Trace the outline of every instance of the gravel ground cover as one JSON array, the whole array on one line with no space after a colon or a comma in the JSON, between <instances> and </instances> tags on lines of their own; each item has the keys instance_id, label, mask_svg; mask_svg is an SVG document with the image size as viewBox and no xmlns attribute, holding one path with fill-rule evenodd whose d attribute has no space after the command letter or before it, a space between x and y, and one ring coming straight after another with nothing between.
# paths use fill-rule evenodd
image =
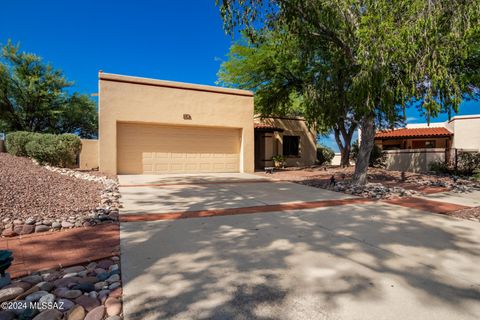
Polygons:
<instances>
[{"instance_id":1,"label":"gravel ground cover","mask_svg":"<svg viewBox=\"0 0 480 320\"><path fill-rule=\"evenodd\" d=\"M73 170L39 166L29 158L17 157L4 153L0 153L0 231L2 236L7 237L38 232L66 229L74 227L89 226L99 223L118 220L118 200L119 196L117 182L111 179Z\"/></svg>"},{"instance_id":2,"label":"gravel ground cover","mask_svg":"<svg viewBox=\"0 0 480 320\"><path fill-rule=\"evenodd\" d=\"M268 176L274 179L294 182L314 187L327 189L346 193L368 198L383 199L387 199L417 196L427 193L440 192L449 190L459 193L468 192L474 190L480 190L480 182L460 177L454 177L446 175L423 174L418 173L391 171L379 168L369 168L368 175L368 182L366 186L357 186L352 184L351 181L354 171L354 167L342 168L337 166L323 167L314 167L303 168L288 168L280 170ZM459 218L480 221L480 207L477 207L449 213L447 214ZM333 175L336 183L330 183ZM265 173L256 173L260 175L265 176Z\"/></svg>"},{"instance_id":3,"label":"gravel ground cover","mask_svg":"<svg viewBox=\"0 0 480 320\"><path fill-rule=\"evenodd\" d=\"M466 219L480 222L480 207L473 207L475 208L471 208L457 211L449 213L447 214L450 216L456 217L462 219Z\"/></svg>"},{"instance_id":4,"label":"gravel ground cover","mask_svg":"<svg viewBox=\"0 0 480 320\"><path fill-rule=\"evenodd\" d=\"M0 319L9 319L58 320L62 319L75 320L100 320L104 319L113 320L122 320L122 294L120 260L118 256L109 258L83 265L78 265L56 270L50 270L33 274L16 280L0 289Z\"/></svg>"}]
</instances>

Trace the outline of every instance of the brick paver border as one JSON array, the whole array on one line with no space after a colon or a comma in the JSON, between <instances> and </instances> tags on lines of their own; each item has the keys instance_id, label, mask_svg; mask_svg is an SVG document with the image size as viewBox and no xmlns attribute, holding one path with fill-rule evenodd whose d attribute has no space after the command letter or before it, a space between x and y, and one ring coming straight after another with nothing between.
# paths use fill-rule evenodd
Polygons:
<instances>
[{"instance_id":1,"label":"brick paver border","mask_svg":"<svg viewBox=\"0 0 480 320\"><path fill-rule=\"evenodd\" d=\"M43 270L53 269L80 264L105 258L120 254L119 223L112 223L89 227L77 228L65 231L25 235L17 237L0 239L0 248L12 250L15 259L9 271L14 278ZM312 202L297 202L247 207L210 210L176 212L164 213L128 214L119 215L121 222L131 222L186 219L243 214L250 214L279 211L299 210L375 202L379 200L364 198L348 198L350 199L316 201ZM379 201L386 203L435 213L444 214L454 211L469 208L465 206L413 197L405 198L389 199Z\"/></svg>"},{"instance_id":2,"label":"brick paver border","mask_svg":"<svg viewBox=\"0 0 480 320\"><path fill-rule=\"evenodd\" d=\"M128 188L133 187L133 188L138 187L172 187L183 186L206 185L229 184L252 183L277 183L283 181L272 180L250 179L246 180L240 181L242 180L228 181L210 181L188 182L182 182L162 183L158 183L136 184L122 184L118 187Z\"/></svg>"},{"instance_id":3,"label":"brick paver border","mask_svg":"<svg viewBox=\"0 0 480 320\"><path fill-rule=\"evenodd\" d=\"M120 254L119 223L111 223L88 227L77 228L58 232L49 232L16 237L12 238L0 238L0 247L13 251L14 260L9 270L12 277L18 277L42 270L46 270L75 265L97 260Z\"/></svg>"},{"instance_id":4,"label":"brick paver border","mask_svg":"<svg viewBox=\"0 0 480 320\"><path fill-rule=\"evenodd\" d=\"M218 216L222 216L242 214L249 214L280 211L308 209L352 204L372 202L376 200L364 198L350 198L352 199L328 200L309 202L296 202L270 205L266 205L246 207L221 209L216 209L193 211L187 211L163 213L149 213L127 214L120 214L120 222L134 222L147 221L170 220L174 220L192 218L201 218Z\"/></svg>"},{"instance_id":5,"label":"brick paver border","mask_svg":"<svg viewBox=\"0 0 480 320\"><path fill-rule=\"evenodd\" d=\"M471 208L471 207L454 204L445 202L429 200L421 198L413 197L403 197L405 198L400 198L384 200L384 202L395 205L426 211L435 213L444 214L460 210Z\"/></svg>"}]
</instances>

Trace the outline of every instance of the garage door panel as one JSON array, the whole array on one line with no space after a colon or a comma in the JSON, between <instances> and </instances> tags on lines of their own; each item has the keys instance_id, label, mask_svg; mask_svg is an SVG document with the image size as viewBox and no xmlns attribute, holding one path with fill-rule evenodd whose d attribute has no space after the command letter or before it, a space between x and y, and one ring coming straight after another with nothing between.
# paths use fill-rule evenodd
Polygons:
<instances>
[{"instance_id":1,"label":"garage door panel","mask_svg":"<svg viewBox=\"0 0 480 320\"><path fill-rule=\"evenodd\" d=\"M240 129L199 127L184 127L119 123L117 129L118 143L118 173L133 174L143 173L147 174L211 172L238 172L240 159Z\"/></svg>"}]
</instances>

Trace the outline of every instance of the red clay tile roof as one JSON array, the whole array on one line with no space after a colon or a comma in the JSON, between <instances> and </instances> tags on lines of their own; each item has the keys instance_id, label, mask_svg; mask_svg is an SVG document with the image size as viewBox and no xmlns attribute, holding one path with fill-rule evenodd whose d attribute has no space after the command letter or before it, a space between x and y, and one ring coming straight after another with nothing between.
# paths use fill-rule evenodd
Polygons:
<instances>
[{"instance_id":1,"label":"red clay tile roof","mask_svg":"<svg viewBox=\"0 0 480 320\"><path fill-rule=\"evenodd\" d=\"M272 125L259 123L254 123L254 128L257 129L265 130L280 131L284 131L284 129L277 127L276 127Z\"/></svg>"},{"instance_id":2,"label":"red clay tile roof","mask_svg":"<svg viewBox=\"0 0 480 320\"><path fill-rule=\"evenodd\" d=\"M383 138L381 139L390 138L407 138L430 137L438 137L451 136L454 134L444 127L429 127L425 128L405 128L383 131L377 132L374 138Z\"/></svg>"}]
</instances>

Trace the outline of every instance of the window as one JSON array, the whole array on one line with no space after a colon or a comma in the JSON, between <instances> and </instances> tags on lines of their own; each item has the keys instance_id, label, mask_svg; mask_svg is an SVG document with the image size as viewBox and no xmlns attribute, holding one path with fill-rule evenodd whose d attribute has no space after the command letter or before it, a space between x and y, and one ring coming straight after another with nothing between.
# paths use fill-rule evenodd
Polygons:
<instances>
[{"instance_id":1,"label":"window","mask_svg":"<svg viewBox=\"0 0 480 320\"><path fill-rule=\"evenodd\" d=\"M435 140L413 140L412 143L412 147L413 149L424 148L435 148L436 144L435 145Z\"/></svg>"},{"instance_id":2,"label":"window","mask_svg":"<svg viewBox=\"0 0 480 320\"><path fill-rule=\"evenodd\" d=\"M299 154L299 143L300 137L298 136L283 136L283 155L286 156L298 156Z\"/></svg>"}]
</instances>

